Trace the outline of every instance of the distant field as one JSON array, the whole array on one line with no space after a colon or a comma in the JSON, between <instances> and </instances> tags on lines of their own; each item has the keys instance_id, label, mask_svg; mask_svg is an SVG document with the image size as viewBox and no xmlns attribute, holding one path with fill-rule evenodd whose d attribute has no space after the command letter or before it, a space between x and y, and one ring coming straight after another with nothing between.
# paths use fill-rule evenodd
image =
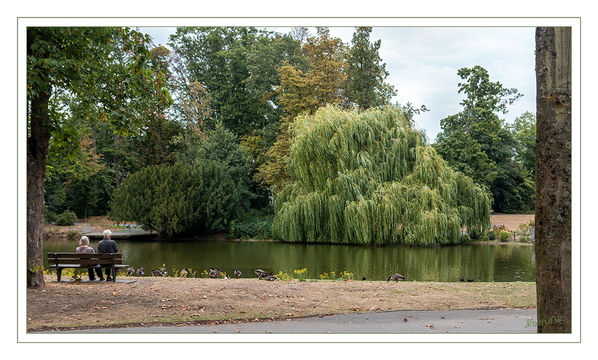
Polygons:
<instances>
[{"instance_id":1,"label":"distant field","mask_svg":"<svg viewBox=\"0 0 598 360\"><path fill-rule=\"evenodd\" d=\"M491 216L491 221L492 225L503 225L512 230L519 230L519 225L530 221L535 219L535 215L531 214L508 214L496 213Z\"/></svg>"}]
</instances>

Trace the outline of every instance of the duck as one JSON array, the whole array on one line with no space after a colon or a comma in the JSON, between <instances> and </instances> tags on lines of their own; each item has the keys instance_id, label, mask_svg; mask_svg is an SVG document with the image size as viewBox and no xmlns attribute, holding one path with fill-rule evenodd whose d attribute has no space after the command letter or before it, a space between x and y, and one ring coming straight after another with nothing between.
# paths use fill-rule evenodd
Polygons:
<instances>
[{"instance_id":1,"label":"duck","mask_svg":"<svg viewBox=\"0 0 598 360\"><path fill-rule=\"evenodd\" d=\"M128 267L126 274L128 276L132 276L134 273L134 267L130 266L131 267Z\"/></svg>"},{"instance_id":2,"label":"duck","mask_svg":"<svg viewBox=\"0 0 598 360\"><path fill-rule=\"evenodd\" d=\"M209 269L209 273L208 275L212 278L220 277L221 276L221 272L218 269L212 268Z\"/></svg>"},{"instance_id":3,"label":"duck","mask_svg":"<svg viewBox=\"0 0 598 360\"><path fill-rule=\"evenodd\" d=\"M241 277L242 275L242 273L238 270L234 270L234 275L238 277Z\"/></svg>"},{"instance_id":4,"label":"duck","mask_svg":"<svg viewBox=\"0 0 598 360\"><path fill-rule=\"evenodd\" d=\"M395 273L388 278L387 282L392 280L395 281L404 280L405 278L404 276L398 273Z\"/></svg>"},{"instance_id":5,"label":"duck","mask_svg":"<svg viewBox=\"0 0 598 360\"><path fill-rule=\"evenodd\" d=\"M184 268L180 271L180 276L183 277L187 277L189 273L188 269L186 267Z\"/></svg>"},{"instance_id":6,"label":"duck","mask_svg":"<svg viewBox=\"0 0 598 360\"><path fill-rule=\"evenodd\" d=\"M269 274L264 277L263 278L264 280L273 281L277 279L274 275L270 274Z\"/></svg>"},{"instance_id":7,"label":"duck","mask_svg":"<svg viewBox=\"0 0 598 360\"><path fill-rule=\"evenodd\" d=\"M143 267L139 267L137 271L137 275L140 276L144 276L144 271Z\"/></svg>"},{"instance_id":8,"label":"duck","mask_svg":"<svg viewBox=\"0 0 598 360\"><path fill-rule=\"evenodd\" d=\"M367 280L366 279L365 275L364 278L363 276L361 280L363 281Z\"/></svg>"},{"instance_id":9,"label":"duck","mask_svg":"<svg viewBox=\"0 0 598 360\"><path fill-rule=\"evenodd\" d=\"M164 268L164 267L160 269L161 274L163 274L160 276L166 276L164 277L168 276L168 272L166 268Z\"/></svg>"},{"instance_id":10,"label":"duck","mask_svg":"<svg viewBox=\"0 0 598 360\"><path fill-rule=\"evenodd\" d=\"M231 278L227 275L225 275L224 274L223 279L229 279Z\"/></svg>"},{"instance_id":11,"label":"duck","mask_svg":"<svg viewBox=\"0 0 598 360\"><path fill-rule=\"evenodd\" d=\"M465 280L465 279L462 275L460 278L461 283L462 282L466 281Z\"/></svg>"},{"instance_id":12,"label":"duck","mask_svg":"<svg viewBox=\"0 0 598 360\"><path fill-rule=\"evenodd\" d=\"M267 274L264 270L260 269L256 269L255 272L256 275L258 275L258 278L261 279L263 277L267 275Z\"/></svg>"},{"instance_id":13,"label":"duck","mask_svg":"<svg viewBox=\"0 0 598 360\"><path fill-rule=\"evenodd\" d=\"M152 276L156 277L160 277L164 275L160 272L160 270L153 269L152 272Z\"/></svg>"},{"instance_id":14,"label":"duck","mask_svg":"<svg viewBox=\"0 0 598 360\"><path fill-rule=\"evenodd\" d=\"M468 277L467 282L474 282L474 279L473 278L469 278Z\"/></svg>"}]
</instances>

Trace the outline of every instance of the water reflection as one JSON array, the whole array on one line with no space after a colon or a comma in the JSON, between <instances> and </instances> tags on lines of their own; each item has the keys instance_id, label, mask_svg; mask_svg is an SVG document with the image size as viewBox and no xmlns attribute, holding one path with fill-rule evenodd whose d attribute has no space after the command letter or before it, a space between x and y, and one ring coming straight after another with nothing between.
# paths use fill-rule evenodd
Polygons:
<instances>
[{"instance_id":1,"label":"water reflection","mask_svg":"<svg viewBox=\"0 0 598 360\"><path fill-rule=\"evenodd\" d=\"M136 267L143 266L148 273L166 263L167 269L189 267L201 271L215 266L231 275L236 268L242 272L244 277L254 277L253 271L257 268L275 272L290 272L294 269L307 268L309 278L318 278L320 274L333 271L338 273L345 270L353 273L356 280L365 277L369 280L386 280L390 274L398 272L406 276L408 280L427 281L459 281L460 275L478 281L535 281L535 263L532 246L463 245L444 247L420 248L398 246L380 247L367 247L334 245L292 244L273 242L182 241L173 241L167 242L135 240L120 240L118 243L126 263ZM44 252L55 251L71 252L77 247L77 241L47 241L44 245ZM90 245L97 249L97 241Z\"/></svg>"}]
</instances>

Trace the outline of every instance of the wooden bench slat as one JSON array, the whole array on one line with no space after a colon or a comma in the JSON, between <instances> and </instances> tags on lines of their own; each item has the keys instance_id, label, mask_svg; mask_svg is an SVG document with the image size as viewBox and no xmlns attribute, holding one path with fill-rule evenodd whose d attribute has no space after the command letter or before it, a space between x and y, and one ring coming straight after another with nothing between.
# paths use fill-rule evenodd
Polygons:
<instances>
[{"instance_id":1,"label":"wooden bench slat","mask_svg":"<svg viewBox=\"0 0 598 360\"><path fill-rule=\"evenodd\" d=\"M83 253L47 253L48 259L75 258L122 258L122 253L113 253L115 254L107 253L100 254L98 253L91 254Z\"/></svg>"},{"instance_id":2,"label":"wooden bench slat","mask_svg":"<svg viewBox=\"0 0 598 360\"><path fill-rule=\"evenodd\" d=\"M90 268L88 267L95 268L108 268L112 267L112 266L108 264L91 266L90 265L82 264L59 264L57 267L56 264L52 264L48 266L51 268L63 268L61 269L70 268ZM114 265L114 268L118 268L119 269L123 268L127 268L130 266L128 265L122 264L120 265Z\"/></svg>"},{"instance_id":3,"label":"wooden bench slat","mask_svg":"<svg viewBox=\"0 0 598 360\"><path fill-rule=\"evenodd\" d=\"M115 260L109 259L80 259L73 258L69 259L62 259L49 261L49 263L56 264L56 263L61 264L80 264L84 265L95 264L122 264L122 259L113 259Z\"/></svg>"},{"instance_id":4,"label":"wooden bench slat","mask_svg":"<svg viewBox=\"0 0 598 360\"><path fill-rule=\"evenodd\" d=\"M60 283L62 270L68 268L76 268L80 269L93 267L94 268L113 268L112 281L116 281L118 270L128 267L128 265L122 264L122 254L120 253L89 254L69 253L57 253L47 252L48 267L57 269L57 279Z\"/></svg>"}]
</instances>

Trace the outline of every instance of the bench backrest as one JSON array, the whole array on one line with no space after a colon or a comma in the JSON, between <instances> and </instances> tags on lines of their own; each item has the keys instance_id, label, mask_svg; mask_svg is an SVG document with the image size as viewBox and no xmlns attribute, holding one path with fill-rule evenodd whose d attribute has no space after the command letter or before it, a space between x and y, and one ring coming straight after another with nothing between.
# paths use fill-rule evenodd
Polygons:
<instances>
[{"instance_id":1,"label":"bench backrest","mask_svg":"<svg viewBox=\"0 0 598 360\"><path fill-rule=\"evenodd\" d=\"M122 265L122 254L120 253L89 254L79 253L63 253L47 252L48 264L67 264L90 265L108 265L112 264L117 265Z\"/></svg>"}]
</instances>

